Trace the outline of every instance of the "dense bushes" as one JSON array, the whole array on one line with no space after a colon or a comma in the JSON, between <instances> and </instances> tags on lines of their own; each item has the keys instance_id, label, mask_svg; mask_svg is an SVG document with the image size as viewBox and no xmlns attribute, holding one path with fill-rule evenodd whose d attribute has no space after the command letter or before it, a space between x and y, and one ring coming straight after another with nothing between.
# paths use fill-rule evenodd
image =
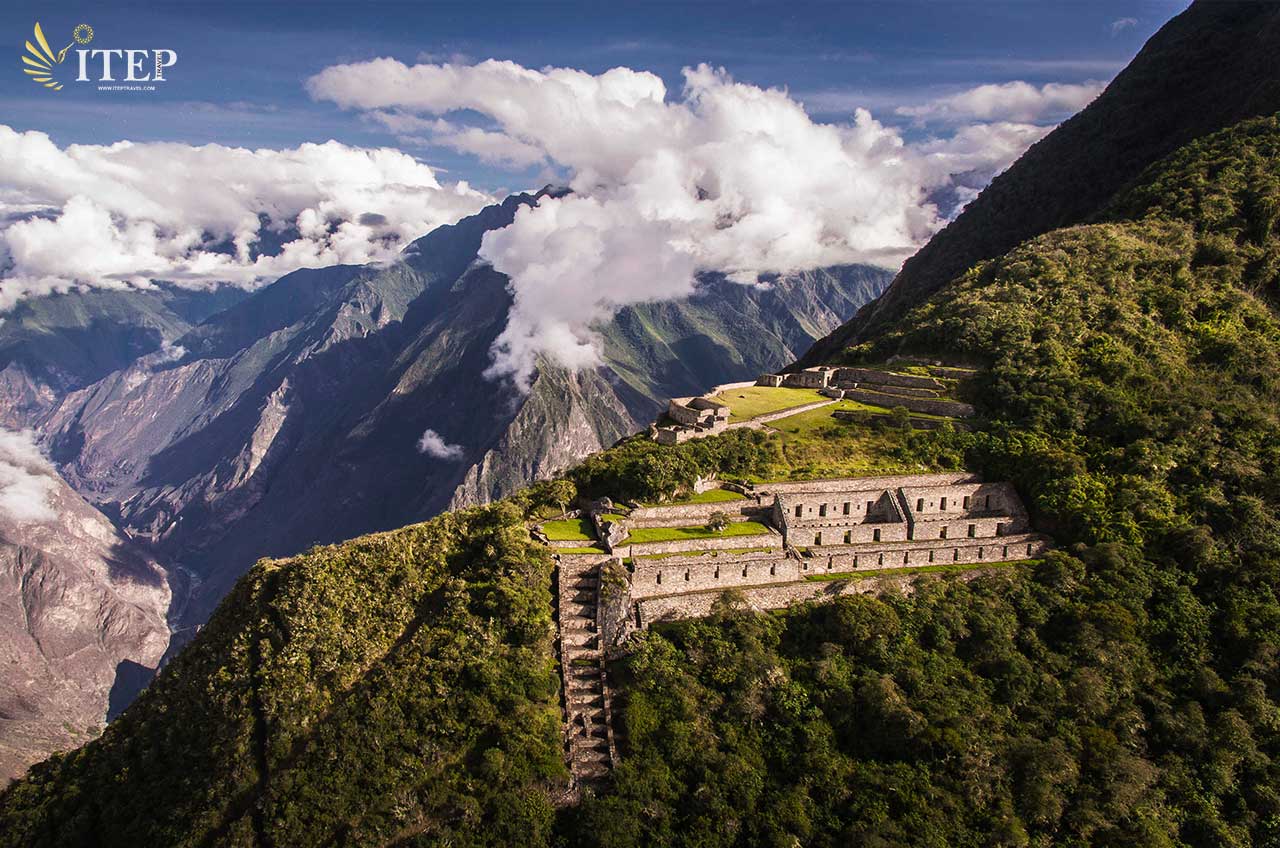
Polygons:
<instances>
[{"instance_id":1,"label":"dense bushes","mask_svg":"<svg viewBox=\"0 0 1280 848\"><path fill-rule=\"evenodd\" d=\"M677 446L661 446L643 434L626 440L611 450L589 457L569 473L581 492L593 497L603 496L641 501L653 501L668 498L679 490L688 490L698 477L716 474L724 478L746 477L763 472L778 455L778 442L759 430L736 429L715 437L691 441Z\"/></svg>"},{"instance_id":2,"label":"dense bushes","mask_svg":"<svg viewBox=\"0 0 1280 848\"><path fill-rule=\"evenodd\" d=\"M568 778L560 754L558 689L551 648L550 562L545 549L530 542L520 509L507 503L446 515L421 525L315 550L289 560L260 563L242 580L198 638L98 741L38 766L0 800L0 844L13 846L423 844L546 844L553 819L550 794Z\"/></svg>"}]
</instances>

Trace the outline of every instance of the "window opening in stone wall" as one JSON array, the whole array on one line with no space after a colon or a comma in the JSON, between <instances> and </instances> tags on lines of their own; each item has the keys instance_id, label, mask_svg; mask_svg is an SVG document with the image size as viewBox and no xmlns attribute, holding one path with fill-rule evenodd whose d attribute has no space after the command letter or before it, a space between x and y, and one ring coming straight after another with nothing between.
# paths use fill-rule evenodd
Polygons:
<instances>
[{"instance_id":1,"label":"window opening in stone wall","mask_svg":"<svg viewBox=\"0 0 1280 848\"><path fill-rule=\"evenodd\" d=\"M964 496L963 501L963 509L967 510L970 509L971 499L969 496Z\"/></svg>"},{"instance_id":2,"label":"window opening in stone wall","mask_svg":"<svg viewBox=\"0 0 1280 848\"><path fill-rule=\"evenodd\" d=\"M847 530L844 534L844 544L852 544L852 532Z\"/></svg>"},{"instance_id":3,"label":"window opening in stone wall","mask_svg":"<svg viewBox=\"0 0 1280 848\"><path fill-rule=\"evenodd\" d=\"M803 506L798 504L795 508L795 517L802 517Z\"/></svg>"},{"instance_id":4,"label":"window opening in stone wall","mask_svg":"<svg viewBox=\"0 0 1280 848\"><path fill-rule=\"evenodd\" d=\"M946 539L948 534L948 528L944 525L940 530L939 539Z\"/></svg>"},{"instance_id":5,"label":"window opening in stone wall","mask_svg":"<svg viewBox=\"0 0 1280 848\"><path fill-rule=\"evenodd\" d=\"M940 500L940 511L946 511L947 509L948 501L947 497L942 497Z\"/></svg>"},{"instance_id":6,"label":"window opening in stone wall","mask_svg":"<svg viewBox=\"0 0 1280 848\"><path fill-rule=\"evenodd\" d=\"M662 581L662 576L661 572L658 572L656 576L656 583L660 585Z\"/></svg>"},{"instance_id":7,"label":"window opening in stone wall","mask_svg":"<svg viewBox=\"0 0 1280 848\"><path fill-rule=\"evenodd\" d=\"M976 538L976 524L968 524L968 538Z\"/></svg>"},{"instance_id":8,"label":"window opening in stone wall","mask_svg":"<svg viewBox=\"0 0 1280 848\"><path fill-rule=\"evenodd\" d=\"M819 511L819 517L826 517L827 513L827 504L820 504Z\"/></svg>"},{"instance_id":9,"label":"window opening in stone wall","mask_svg":"<svg viewBox=\"0 0 1280 848\"><path fill-rule=\"evenodd\" d=\"M924 512L924 498L917 498L916 511L919 512Z\"/></svg>"},{"instance_id":10,"label":"window opening in stone wall","mask_svg":"<svg viewBox=\"0 0 1280 848\"><path fill-rule=\"evenodd\" d=\"M850 515L851 507L851 502L844 502L843 507L843 515Z\"/></svg>"},{"instance_id":11,"label":"window opening in stone wall","mask_svg":"<svg viewBox=\"0 0 1280 848\"><path fill-rule=\"evenodd\" d=\"M881 530L876 528L873 532L873 541L877 542L881 541Z\"/></svg>"}]
</instances>

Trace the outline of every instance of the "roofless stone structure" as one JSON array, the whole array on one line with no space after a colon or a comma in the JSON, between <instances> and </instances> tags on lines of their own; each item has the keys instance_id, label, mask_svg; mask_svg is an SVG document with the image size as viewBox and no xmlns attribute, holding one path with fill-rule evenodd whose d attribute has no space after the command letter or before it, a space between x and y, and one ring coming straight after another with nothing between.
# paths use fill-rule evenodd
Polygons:
<instances>
[{"instance_id":1,"label":"roofless stone structure","mask_svg":"<svg viewBox=\"0 0 1280 848\"><path fill-rule=\"evenodd\" d=\"M922 570L951 572L967 580L999 565L1035 557L1049 549L1052 540L1031 530L1025 508L1011 483L986 481L969 472L766 483L749 486L722 485L722 500L689 503L623 508L603 500L588 511L601 547L579 554L560 549L558 624L566 703L566 750L575 776L585 783L602 775L615 757L603 656L634 632L657 622L705 616L726 590L736 590L756 609L771 609L845 594L878 592L892 585L909 591Z\"/></svg>"}]
</instances>

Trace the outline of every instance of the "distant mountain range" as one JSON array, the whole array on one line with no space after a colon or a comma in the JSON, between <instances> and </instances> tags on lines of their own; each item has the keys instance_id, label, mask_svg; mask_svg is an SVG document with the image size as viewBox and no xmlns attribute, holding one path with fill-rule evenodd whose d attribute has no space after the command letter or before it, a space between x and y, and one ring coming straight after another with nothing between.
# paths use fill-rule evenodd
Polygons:
<instances>
[{"instance_id":1,"label":"distant mountain range","mask_svg":"<svg viewBox=\"0 0 1280 848\"><path fill-rule=\"evenodd\" d=\"M575 374L543 361L527 396L482 376L511 302L507 278L477 258L483 233L510 224L518 207L538 202L538 194L521 194L417 240L388 267L341 266L297 271L250 295L232 289L199 294L163 287L153 291L72 293L24 303L0 328L0 396L6 400L0 425L37 428L66 483L116 524L128 543L165 565L175 600L168 616L181 646L254 560L428 518L450 507L491 501L644 427L669 398L781 367L877 295L890 274L868 266L835 267L784 277L767 288L745 287L708 274L690 299L628 307L602 329L604 367ZM417 443L431 429L446 449L423 453Z\"/></svg>"}]
</instances>

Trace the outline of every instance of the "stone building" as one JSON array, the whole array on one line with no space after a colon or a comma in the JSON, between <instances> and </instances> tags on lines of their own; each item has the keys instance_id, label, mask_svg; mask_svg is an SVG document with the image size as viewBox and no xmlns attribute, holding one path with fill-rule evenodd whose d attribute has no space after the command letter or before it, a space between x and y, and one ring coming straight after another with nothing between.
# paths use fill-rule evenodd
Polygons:
<instances>
[{"instance_id":1,"label":"stone building","mask_svg":"<svg viewBox=\"0 0 1280 848\"><path fill-rule=\"evenodd\" d=\"M728 406L707 396L675 398L669 400L666 416L672 424L655 426L652 431L652 437L661 444L677 444L693 439L717 434L726 431L731 412Z\"/></svg>"},{"instance_id":2,"label":"stone building","mask_svg":"<svg viewBox=\"0 0 1280 848\"><path fill-rule=\"evenodd\" d=\"M625 567L626 581L611 608L611 632L620 638L655 621L704 614L716 596L728 588L742 591L753 606L763 609L835 594L867 590L858 581L866 574L900 575L916 566L949 565L964 573L999 563L1036 557L1049 548L1050 539L1031 531L1025 509L1011 483L986 483L971 473L955 473L756 484L744 488L745 497L739 501L635 509L627 522L637 527L702 525L713 512L721 512L732 521L753 520L770 525L767 533L635 544L621 538L610 550Z\"/></svg>"},{"instance_id":3,"label":"stone building","mask_svg":"<svg viewBox=\"0 0 1280 848\"><path fill-rule=\"evenodd\" d=\"M828 366L818 366L782 375L781 385L785 387L820 389L827 387L830 383L835 373L835 369Z\"/></svg>"}]
</instances>

